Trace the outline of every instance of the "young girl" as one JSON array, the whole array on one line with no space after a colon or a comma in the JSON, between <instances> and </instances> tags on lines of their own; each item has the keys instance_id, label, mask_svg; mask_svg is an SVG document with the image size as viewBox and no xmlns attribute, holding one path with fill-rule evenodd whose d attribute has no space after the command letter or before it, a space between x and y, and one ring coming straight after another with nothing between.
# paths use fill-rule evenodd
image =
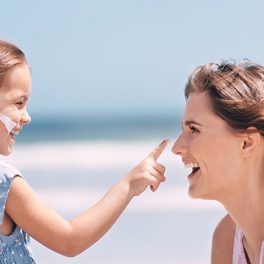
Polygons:
<instances>
[{"instance_id":1,"label":"young girl","mask_svg":"<svg viewBox=\"0 0 264 264\"><path fill-rule=\"evenodd\" d=\"M48 208L38 197L26 182L22 174L15 168L4 162L0 162L0 263L35 263L31 253L29 242L29 235L47 247L66 256L75 256L91 246L107 232L123 211L134 196L139 196L149 185L153 192L158 189L160 183L165 181L165 167L156 161L169 141L165 140L119 182L111 188L109 192L93 207L79 215L69 222L65 220L55 212ZM0 41L0 155L10 155L15 138L20 132L23 126L31 121L26 109L31 90L31 74L24 53L14 45L5 41Z\"/></svg>"}]
</instances>

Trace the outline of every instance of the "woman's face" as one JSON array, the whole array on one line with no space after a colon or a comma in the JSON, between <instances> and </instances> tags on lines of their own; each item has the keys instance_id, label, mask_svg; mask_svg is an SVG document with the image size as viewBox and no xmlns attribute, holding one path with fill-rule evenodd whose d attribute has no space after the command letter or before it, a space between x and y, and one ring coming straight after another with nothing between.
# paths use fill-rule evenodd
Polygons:
<instances>
[{"instance_id":1,"label":"woman's face","mask_svg":"<svg viewBox=\"0 0 264 264\"><path fill-rule=\"evenodd\" d=\"M17 66L12 70L8 73L2 82L0 88L0 115L6 118L11 120L14 124L13 128L11 132L8 131L6 127L2 121L0 123L0 154L7 155L11 153L13 144L15 143L15 138L21 130L24 124L28 124L31 120L31 119L26 110L27 102L31 92L31 75L28 67L25 63Z\"/></svg>"},{"instance_id":2,"label":"woman's face","mask_svg":"<svg viewBox=\"0 0 264 264\"><path fill-rule=\"evenodd\" d=\"M185 167L193 168L188 177L189 183L189 195L194 198L211 199L220 200L222 195L227 195L233 191L239 179L239 174L242 163L241 152L243 145L243 139L231 132L224 120L222 119L213 112L210 99L206 92L194 92L189 95L186 105L185 112L183 118L183 130L172 148L173 153L181 156Z\"/></svg>"}]
</instances>

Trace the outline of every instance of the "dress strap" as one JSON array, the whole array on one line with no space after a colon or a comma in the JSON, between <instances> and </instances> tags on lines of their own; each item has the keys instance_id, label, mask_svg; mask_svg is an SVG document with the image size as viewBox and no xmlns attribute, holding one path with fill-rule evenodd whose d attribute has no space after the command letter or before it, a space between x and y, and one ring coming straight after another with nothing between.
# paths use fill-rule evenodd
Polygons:
<instances>
[{"instance_id":1,"label":"dress strap","mask_svg":"<svg viewBox=\"0 0 264 264\"><path fill-rule=\"evenodd\" d=\"M264 240L263 240L261 245L260 258L259 262L260 264L264 264Z\"/></svg>"},{"instance_id":2,"label":"dress strap","mask_svg":"<svg viewBox=\"0 0 264 264\"><path fill-rule=\"evenodd\" d=\"M234 239L233 254L233 264L248 264L245 253L242 241L243 237L243 234L240 228L238 227L236 227L235 235Z\"/></svg>"}]
</instances>

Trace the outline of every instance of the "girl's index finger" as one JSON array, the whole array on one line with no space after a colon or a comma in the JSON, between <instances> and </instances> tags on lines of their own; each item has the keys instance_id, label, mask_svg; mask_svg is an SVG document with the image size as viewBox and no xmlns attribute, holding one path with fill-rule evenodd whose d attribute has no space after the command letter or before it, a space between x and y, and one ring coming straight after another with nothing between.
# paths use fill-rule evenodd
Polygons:
<instances>
[{"instance_id":1,"label":"girl's index finger","mask_svg":"<svg viewBox=\"0 0 264 264\"><path fill-rule=\"evenodd\" d=\"M167 146L169 142L169 139L166 139L162 141L149 155L149 157L153 158L156 161Z\"/></svg>"}]
</instances>

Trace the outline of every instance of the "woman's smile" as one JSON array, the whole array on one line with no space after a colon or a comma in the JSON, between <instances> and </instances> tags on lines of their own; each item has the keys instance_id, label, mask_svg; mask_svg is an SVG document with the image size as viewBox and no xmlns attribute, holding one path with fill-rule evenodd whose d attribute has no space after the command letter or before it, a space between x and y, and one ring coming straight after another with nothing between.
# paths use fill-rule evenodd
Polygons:
<instances>
[{"instance_id":1,"label":"woman's smile","mask_svg":"<svg viewBox=\"0 0 264 264\"><path fill-rule=\"evenodd\" d=\"M183 163L185 168L187 169L191 168L192 171L191 172L188 176L188 178L190 178L194 176L200 169L199 164L195 162L185 161L183 158Z\"/></svg>"},{"instance_id":2,"label":"woman's smile","mask_svg":"<svg viewBox=\"0 0 264 264\"><path fill-rule=\"evenodd\" d=\"M189 169L191 168L191 172L188 176L189 184L189 195L194 198L211 199L219 198L214 194L219 193L219 189L223 190L222 194L229 188L228 184L235 176L239 168L238 164L240 163L238 152L240 148L241 139L237 136L233 134L224 121L213 112L210 100L206 93L197 93L193 92L188 98L183 119L183 130L174 145L172 151L176 154L181 156L184 166Z\"/></svg>"}]
</instances>

